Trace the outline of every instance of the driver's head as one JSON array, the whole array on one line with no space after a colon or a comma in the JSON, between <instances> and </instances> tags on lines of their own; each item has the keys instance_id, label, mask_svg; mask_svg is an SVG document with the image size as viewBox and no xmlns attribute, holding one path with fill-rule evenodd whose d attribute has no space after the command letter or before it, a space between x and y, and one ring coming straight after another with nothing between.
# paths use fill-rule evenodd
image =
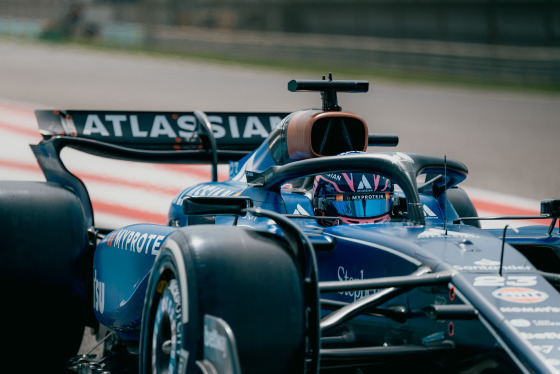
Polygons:
<instances>
[{"instance_id":1,"label":"driver's head","mask_svg":"<svg viewBox=\"0 0 560 374\"><path fill-rule=\"evenodd\" d=\"M322 216L338 217L340 221L347 224L384 222L389 219L394 188L390 180L379 175L363 173L334 173L315 176L313 191L313 204L315 215ZM325 225L329 225L329 222L320 222Z\"/></svg>"}]
</instances>

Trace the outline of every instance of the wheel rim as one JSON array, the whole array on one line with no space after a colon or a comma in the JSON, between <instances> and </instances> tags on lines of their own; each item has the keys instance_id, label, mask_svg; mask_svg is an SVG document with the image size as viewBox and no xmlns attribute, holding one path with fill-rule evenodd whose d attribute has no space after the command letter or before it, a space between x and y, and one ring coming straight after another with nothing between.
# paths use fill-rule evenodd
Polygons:
<instances>
[{"instance_id":1,"label":"wheel rim","mask_svg":"<svg viewBox=\"0 0 560 374\"><path fill-rule=\"evenodd\" d=\"M178 283L175 279L171 279L166 285L159 300L154 321L154 326L152 340L152 373L175 373L179 372L180 357L179 356L182 344L181 307L180 293Z\"/></svg>"}]
</instances>

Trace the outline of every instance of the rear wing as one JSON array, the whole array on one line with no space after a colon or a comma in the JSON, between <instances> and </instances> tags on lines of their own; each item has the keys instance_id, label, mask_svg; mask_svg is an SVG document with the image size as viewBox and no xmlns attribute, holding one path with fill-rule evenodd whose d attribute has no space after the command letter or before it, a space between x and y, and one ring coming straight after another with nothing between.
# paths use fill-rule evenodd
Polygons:
<instances>
[{"instance_id":1,"label":"rear wing","mask_svg":"<svg viewBox=\"0 0 560 374\"><path fill-rule=\"evenodd\" d=\"M74 110L36 110L35 112L41 133L45 139L59 135L93 140L129 148L148 150L182 150L199 149L208 138L208 131L197 118L197 112L162 112L140 111L96 111ZM205 112L210 123L217 148L222 150L251 151L260 146L269 134L288 113L275 112L265 113L237 112Z\"/></svg>"},{"instance_id":2,"label":"rear wing","mask_svg":"<svg viewBox=\"0 0 560 374\"><path fill-rule=\"evenodd\" d=\"M67 170L60 158L60 153L63 148L68 147L99 156L123 160L158 163L200 163L212 165L212 180L217 182L217 170L218 164L240 159L262 145L270 133L289 113L275 112L200 112L102 111L68 110L35 110L40 131L44 139L39 144L30 146L47 180L59 183L75 191L85 208L88 225L93 226L93 212L88 192L82 181ZM396 146L399 137L392 134L369 134L368 145Z\"/></svg>"},{"instance_id":3,"label":"rear wing","mask_svg":"<svg viewBox=\"0 0 560 374\"><path fill-rule=\"evenodd\" d=\"M198 112L107 111L61 110L36 110L35 113L41 133L46 140L54 136L67 136L98 141L128 148L147 150L188 150L205 148L204 141L209 142L208 131L201 122ZM211 126L216 147L221 150L233 150L247 153L259 147L277 125L290 113L280 112L206 112L205 115ZM398 136L394 134L370 134L368 140L369 146L386 146L393 147L398 144Z\"/></svg>"},{"instance_id":4,"label":"rear wing","mask_svg":"<svg viewBox=\"0 0 560 374\"><path fill-rule=\"evenodd\" d=\"M87 188L81 180L66 169L60 157L62 149L68 147L99 156L123 160L158 163L203 163L212 165L212 180L217 181L217 164L239 159L260 146L271 131L288 113L254 113L200 112L96 111L72 110L35 110L40 131L44 139L37 145L30 146L47 180L64 185L74 191L82 203L88 226L93 228L94 222L93 211Z\"/></svg>"}]
</instances>

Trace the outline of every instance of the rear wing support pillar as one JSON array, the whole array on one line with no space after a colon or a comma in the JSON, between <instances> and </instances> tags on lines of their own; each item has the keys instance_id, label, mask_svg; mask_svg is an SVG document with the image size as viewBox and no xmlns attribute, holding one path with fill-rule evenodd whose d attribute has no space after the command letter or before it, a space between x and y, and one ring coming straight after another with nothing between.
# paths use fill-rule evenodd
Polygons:
<instances>
[{"instance_id":1,"label":"rear wing support pillar","mask_svg":"<svg viewBox=\"0 0 560 374\"><path fill-rule=\"evenodd\" d=\"M94 216L90 198L87 189L81 180L70 172L64 165L61 160L59 155L60 149L56 143L56 138L47 141L43 141L36 145L31 145L31 148L48 182L58 183L72 190L77 196L81 202L85 215L87 227L94 227Z\"/></svg>"}]
</instances>

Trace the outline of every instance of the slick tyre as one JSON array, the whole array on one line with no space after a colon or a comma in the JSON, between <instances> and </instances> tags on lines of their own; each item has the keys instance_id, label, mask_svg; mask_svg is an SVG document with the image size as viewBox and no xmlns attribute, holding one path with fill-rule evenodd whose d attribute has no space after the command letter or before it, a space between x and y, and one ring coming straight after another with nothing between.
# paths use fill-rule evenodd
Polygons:
<instances>
[{"instance_id":1,"label":"slick tyre","mask_svg":"<svg viewBox=\"0 0 560 374\"><path fill-rule=\"evenodd\" d=\"M478 214L471 200L465 191L459 187L454 187L447 190L447 197L450 202L457 213L459 217L478 217ZM480 221L476 220L469 220L464 223L470 225L480 228Z\"/></svg>"},{"instance_id":2,"label":"slick tyre","mask_svg":"<svg viewBox=\"0 0 560 374\"><path fill-rule=\"evenodd\" d=\"M27 182L1 181L0 186L0 226L2 230L2 245L0 249L0 277L3 305L0 316L3 325L2 336L5 343L3 350L4 364L8 363L7 367L17 367L26 372L53 371L61 372L67 360L77 353L83 337L86 318L84 297L87 272L85 272L88 243L87 232L83 210L80 202L72 192L56 184L40 182Z\"/></svg>"},{"instance_id":3,"label":"slick tyre","mask_svg":"<svg viewBox=\"0 0 560 374\"><path fill-rule=\"evenodd\" d=\"M305 363L305 312L301 273L284 241L272 235L236 227L205 226L184 227L172 233L162 245L162 249L154 265L148 284L143 314L140 347L140 361L141 373L156 372L197 372L197 361L202 360L204 352L204 316L209 315L224 320L233 331L242 373L294 373L303 371Z\"/></svg>"}]
</instances>

